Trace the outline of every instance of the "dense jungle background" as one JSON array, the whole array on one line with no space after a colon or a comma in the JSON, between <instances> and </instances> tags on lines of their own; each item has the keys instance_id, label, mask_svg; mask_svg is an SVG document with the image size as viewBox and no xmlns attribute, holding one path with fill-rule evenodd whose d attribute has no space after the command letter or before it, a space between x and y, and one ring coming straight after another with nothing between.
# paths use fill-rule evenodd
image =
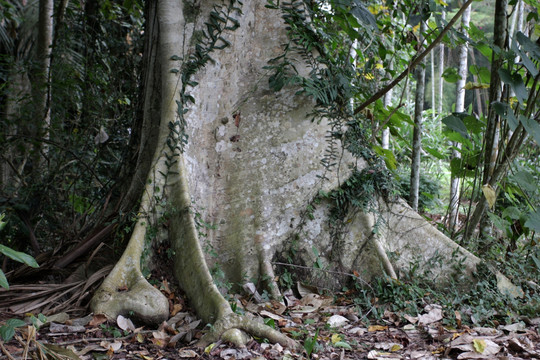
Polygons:
<instances>
[{"instance_id":1,"label":"dense jungle background","mask_svg":"<svg viewBox=\"0 0 540 360\"><path fill-rule=\"evenodd\" d=\"M411 263L406 270L386 264L380 276L364 281L361 273L322 261L322 247L310 246L311 257L296 257L294 244L301 236L293 235L285 251L270 257L272 270L246 271L253 282L230 275L219 248L206 239L221 226L193 201L189 210L214 283L236 313L270 311L246 307L245 295L262 302L291 297L298 301L310 294L321 303L301 303L319 309L329 298L347 309L348 321L362 321L369 334L379 322L398 326L411 317L434 313L425 305L438 304L444 312L437 324L462 330L464 326L504 327L521 322L537 335L540 300L540 42L539 1L531 0L448 1L436 0L377 1L342 0L266 1L264 9L278 13L288 41L278 40L279 57L264 59L266 79L255 85L280 95L289 90L308 99L313 108L306 118L312 124L329 121L320 139L326 149L324 156L316 160L325 171L333 171L345 150L368 165L354 170L333 189L318 189L313 202L307 202L301 212L308 220L321 204L330 204L330 233L338 239L346 229L350 210L374 211L370 198L402 198L437 229L483 261L472 275L457 260L442 289L430 269L448 260L433 258L430 266ZM154 1L0 0L0 262L0 340L6 344L21 332L24 317L37 329L52 315L65 312L72 318L85 315L92 296L122 254L141 216L141 201L154 150L150 144L158 138L159 126L144 120L161 111L149 104L150 93L158 94L154 59L148 55L162 38L155 29ZM228 51L243 16L254 10L237 1L211 1L208 20L198 20L201 30L184 39L195 49L189 56L169 58L184 63L170 72L181 76L181 100L177 101L179 122L170 124L172 160L191 141L184 120L203 100L196 97L197 73L206 66L220 66L220 53ZM190 306L171 273L176 250L159 229L170 229L176 209L156 194L154 207L163 207L153 223L147 225L141 261L142 276L167 296L171 317ZM332 356L317 337L334 326L320 322L328 317L304 319L304 329L286 335L302 343L304 355ZM215 119L234 127L236 134L227 139L236 153L271 151L242 148L244 118L238 105L228 118ZM201 17L206 6L198 1L184 0L182 15L187 24ZM322 275L347 279L330 291L303 280ZM101 334L122 338L134 329L102 320ZM353 351L355 344L328 331L326 341L337 351ZM495 273L503 273L519 290L511 293L502 290ZM265 324L279 330L284 317L262 313ZM205 327L191 319L184 335ZM229 67L230 73L215 82L241 81ZM311 70L304 74L295 62L299 57ZM389 252L382 257L393 263L401 254ZM539 356L534 344L528 351ZM189 154L188 170L195 161ZM218 104L222 95L212 94ZM235 47L236 56L245 56Z\"/></svg>"}]
</instances>

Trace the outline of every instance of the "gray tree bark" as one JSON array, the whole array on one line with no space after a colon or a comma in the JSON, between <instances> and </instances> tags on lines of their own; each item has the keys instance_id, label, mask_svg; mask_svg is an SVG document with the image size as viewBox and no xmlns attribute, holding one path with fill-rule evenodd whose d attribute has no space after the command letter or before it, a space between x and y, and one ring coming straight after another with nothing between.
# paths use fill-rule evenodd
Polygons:
<instances>
[{"instance_id":1,"label":"gray tree bark","mask_svg":"<svg viewBox=\"0 0 540 360\"><path fill-rule=\"evenodd\" d=\"M416 69L416 81L415 102L414 125L412 144L412 155L410 183L409 203L414 211L418 210L420 175L422 144L423 114L425 90L425 68L423 63L420 63ZM423 48L424 44L424 34L427 29L426 21L421 21L419 41L420 46Z\"/></svg>"},{"instance_id":2,"label":"gray tree bark","mask_svg":"<svg viewBox=\"0 0 540 360\"><path fill-rule=\"evenodd\" d=\"M468 43L466 42L459 46L458 69L458 74L459 78L456 84L456 104L455 111L460 113L465 111L465 88L468 72ZM448 226L451 232L455 231L457 223L459 210L460 186L460 178L453 175L451 178L450 187L450 200L448 212L449 213ZM471 12L471 7L468 7L462 17L461 30L464 35L467 36ZM455 142L451 144L452 150L450 159L461 159L461 144Z\"/></svg>"},{"instance_id":3,"label":"gray tree bark","mask_svg":"<svg viewBox=\"0 0 540 360\"><path fill-rule=\"evenodd\" d=\"M486 130L484 137L484 147L483 170L482 174L481 185L485 185L492 184L498 180L493 176L496 165L496 161L498 152L498 138L500 122L499 117L491 105L488 109ZM508 3L508 0L496 0L494 31L494 45L503 50L507 36L507 19L506 15ZM502 66L504 58L494 52L492 62L491 76L488 105L500 100L502 89L501 80L498 71ZM470 219L468 219L463 239L466 241L471 237L476 227L484 215L486 208L486 200L484 195L480 193L478 197L478 202L474 211Z\"/></svg>"},{"instance_id":4,"label":"gray tree bark","mask_svg":"<svg viewBox=\"0 0 540 360\"><path fill-rule=\"evenodd\" d=\"M437 111L440 116L443 111L443 107L444 95L443 91L444 85L444 81L442 77L444 70L444 61L445 45L441 42L439 46L439 50L438 77L438 104ZM441 11L441 17L443 21L446 19L446 12L444 8Z\"/></svg>"},{"instance_id":5,"label":"gray tree bark","mask_svg":"<svg viewBox=\"0 0 540 360\"><path fill-rule=\"evenodd\" d=\"M50 115L50 84L49 79L53 38L53 19L54 5L53 0L39 0L38 32L37 47L36 54L38 66L37 71L37 75L34 81L34 91L35 117L36 125L39 130L36 135L45 139L49 139ZM47 145L39 141L41 148L37 150L47 152Z\"/></svg>"}]
</instances>

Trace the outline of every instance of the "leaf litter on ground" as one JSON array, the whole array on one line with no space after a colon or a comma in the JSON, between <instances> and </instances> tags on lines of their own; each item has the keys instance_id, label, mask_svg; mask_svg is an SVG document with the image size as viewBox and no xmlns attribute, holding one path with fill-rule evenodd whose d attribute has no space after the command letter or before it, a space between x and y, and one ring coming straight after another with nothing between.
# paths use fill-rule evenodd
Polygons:
<instances>
[{"instance_id":1,"label":"leaf litter on ground","mask_svg":"<svg viewBox=\"0 0 540 360\"><path fill-rule=\"evenodd\" d=\"M458 311L452 313L457 326L453 328L445 325L445 309L436 304L426 305L422 312L414 316L386 310L381 318L376 321L363 319L357 306L345 296L340 296L336 302L334 297L320 295L303 286L300 297L295 296L292 291L285 291L283 303L275 301L256 302L253 293L248 297L233 297L236 311L257 319L304 343L305 350L301 353L277 344L266 343L264 339L254 339L242 348L235 348L230 344L219 341L204 349L195 346L196 341L202 336L206 329L199 319L185 308L183 300L171 306L171 318L156 329L137 327L129 316L119 316L112 322L102 315L92 315L72 319L64 313L47 316L56 321L48 321L36 329L34 325L27 321L24 326L14 328L14 337L7 342L0 341L0 354L9 359L22 359L30 355L38 359L90 360L109 359L142 359L149 360L172 359L301 359L309 357L315 359L540 359L540 337L539 332L540 318L494 327L470 327L463 325L462 316ZM171 299L178 299L166 283L160 288ZM0 326L6 326L4 320Z\"/></svg>"}]
</instances>

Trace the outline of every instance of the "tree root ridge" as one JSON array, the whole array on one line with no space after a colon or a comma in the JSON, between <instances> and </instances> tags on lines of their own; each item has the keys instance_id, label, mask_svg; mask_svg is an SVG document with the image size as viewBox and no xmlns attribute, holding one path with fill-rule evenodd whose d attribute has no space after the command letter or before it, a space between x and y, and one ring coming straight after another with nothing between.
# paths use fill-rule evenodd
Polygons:
<instances>
[{"instance_id":1,"label":"tree root ridge","mask_svg":"<svg viewBox=\"0 0 540 360\"><path fill-rule=\"evenodd\" d=\"M229 341L237 346L244 346L248 339L245 333L261 338L265 338L274 343L278 343L283 346L294 349L302 349L301 345L296 341L274 329L253 319L233 313L230 313L217 320L213 325L208 333L203 336L197 345L203 347L219 340Z\"/></svg>"},{"instance_id":2,"label":"tree root ridge","mask_svg":"<svg viewBox=\"0 0 540 360\"><path fill-rule=\"evenodd\" d=\"M117 289L109 287L104 287L100 288L93 298L91 304L94 313L105 314L108 318L116 320L119 315L129 316L142 322L148 324L159 324L166 320L169 314L168 301L159 290L150 285L145 279L141 279L133 284L129 289Z\"/></svg>"}]
</instances>

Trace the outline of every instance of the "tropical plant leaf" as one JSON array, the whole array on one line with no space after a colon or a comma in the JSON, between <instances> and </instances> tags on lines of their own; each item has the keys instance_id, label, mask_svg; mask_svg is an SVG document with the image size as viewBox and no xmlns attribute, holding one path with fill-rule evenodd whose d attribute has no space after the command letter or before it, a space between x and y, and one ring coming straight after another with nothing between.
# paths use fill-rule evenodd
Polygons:
<instances>
[{"instance_id":1,"label":"tropical plant leaf","mask_svg":"<svg viewBox=\"0 0 540 360\"><path fill-rule=\"evenodd\" d=\"M538 187L537 182L533 175L526 171L519 171L514 174L513 178L516 183L523 189L527 191L532 191L530 192L536 191Z\"/></svg>"},{"instance_id":2,"label":"tropical plant leaf","mask_svg":"<svg viewBox=\"0 0 540 360\"><path fill-rule=\"evenodd\" d=\"M0 245L0 253L1 253L10 258L14 260L25 264L31 267L35 268L39 267L39 266L33 257L29 255L22 252L16 251L6 246L2 245Z\"/></svg>"},{"instance_id":3,"label":"tropical plant leaf","mask_svg":"<svg viewBox=\"0 0 540 360\"><path fill-rule=\"evenodd\" d=\"M466 139L470 138L469 137L467 128L461 118L455 115L449 115L449 116L443 119L442 122L451 130L457 132L461 135Z\"/></svg>"},{"instance_id":4,"label":"tropical plant leaf","mask_svg":"<svg viewBox=\"0 0 540 360\"><path fill-rule=\"evenodd\" d=\"M7 279L3 271L0 268L0 286L6 289L9 289L9 284Z\"/></svg>"},{"instance_id":5,"label":"tropical plant leaf","mask_svg":"<svg viewBox=\"0 0 540 360\"><path fill-rule=\"evenodd\" d=\"M12 327L5 325L0 327L0 338L7 342L8 341L12 339L15 334L15 329Z\"/></svg>"},{"instance_id":6,"label":"tropical plant leaf","mask_svg":"<svg viewBox=\"0 0 540 360\"><path fill-rule=\"evenodd\" d=\"M534 212L530 212L528 215L528 220L526 221L524 225L537 233L540 233L540 208L539 208Z\"/></svg>"},{"instance_id":7,"label":"tropical plant leaf","mask_svg":"<svg viewBox=\"0 0 540 360\"><path fill-rule=\"evenodd\" d=\"M360 21L367 25L371 26L375 28L377 27L377 23L375 18L371 12L365 7L361 1L355 0L353 5L351 9L351 13Z\"/></svg>"},{"instance_id":8,"label":"tropical plant leaf","mask_svg":"<svg viewBox=\"0 0 540 360\"><path fill-rule=\"evenodd\" d=\"M447 82L452 83L456 83L459 79L460 78L458 72L456 68L451 67L446 69L445 70L441 75Z\"/></svg>"},{"instance_id":9,"label":"tropical plant leaf","mask_svg":"<svg viewBox=\"0 0 540 360\"><path fill-rule=\"evenodd\" d=\"M537 144L540 145L540 125L534 120L530 118L524 116L520 116L519 118L521 123L531 137L533 137Z\"/></svg>"},{"instance_id":10,"label":"tropical plant leaf","mask_svg":"<svg viewBox=\"0 0 540 360\"><path fill-rule=\"evenodd\" d=\"M522 103L526 100L528 96L528 92L523 81L522 77L517 73L511 73L506 69L502 68L498 70L498 72L500 77L503 82L511 86L515 93L518 100Z\"/></svg>"}]
</instances>

